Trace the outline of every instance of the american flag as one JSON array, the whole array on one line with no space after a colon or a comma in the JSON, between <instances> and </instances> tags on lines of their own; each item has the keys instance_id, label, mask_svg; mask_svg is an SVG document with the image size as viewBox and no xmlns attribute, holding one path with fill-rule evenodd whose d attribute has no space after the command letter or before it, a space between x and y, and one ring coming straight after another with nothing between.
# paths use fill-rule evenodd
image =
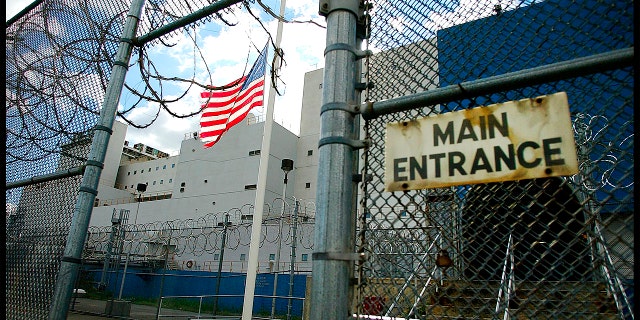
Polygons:
<instances>
[{"instance_id":1,"label":"american flag","mask_svg":"<svg viewBox=\"0 0 640 320\"><path fill-rule=\"evenodd\" d=\"M209 148L219 141L222 135L232 127L244 119L252 108L263 105L264 81L267 47L265 46L248 74L224 86L224 90L209 91L201 93L202 98L207 99L207 103L202 106L203 112L200 122L201 129L200 138L204 143L204 148Z\"/></svg>"}]
</instances>

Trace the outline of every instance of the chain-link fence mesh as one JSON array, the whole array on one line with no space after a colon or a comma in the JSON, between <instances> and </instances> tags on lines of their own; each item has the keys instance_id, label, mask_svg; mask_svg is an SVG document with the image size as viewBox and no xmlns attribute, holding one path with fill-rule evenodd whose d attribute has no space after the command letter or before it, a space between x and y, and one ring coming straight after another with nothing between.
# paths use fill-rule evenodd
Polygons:
<instances>
[{"instance_id":1,"label":"chain-link fence mesh","mask_svg":"<svg viewBox=\"0 0 640 320\"><path fill-rule=\"evenodd\" d=\"M86 136L96 123L109 79L127 11L132 4L128 1L117 1L108 4L97 2L55 1L39 1L30 11L9 21L6 29L7 43L6 53L7 101L6 182L12 182L54 172L61 157L63 146L72 143L78 137ZM138 29L138 35L145 35L161 26L175 21L214 2L207 1L182 3L148 1ZM150 79L163 77L150 64L146 49L155 45L174 45L163 40L172 37L170 32L134 50L134 56L139 56L139 60L133 63L133 71L142 70L142 76L151 87ZM236 6L202 18L195 22L201 24L215 19L227 22ZM161 93L152 94L144 92L137 94L140 100L161 100ZM137 103L118 112L124 119ZM20 192L15 192L6 202L16 203ZM185 29L177 29L174 33L180 32ZM130 86L132 93L137 90Z\"/></svg>"},{"instance_id":2,"label":"chain-link fence mesh","mask_svg":"<svg viewBox=\"0 0 640 320\"><path fill-rule=\"evenodd\" d=\"M359 282L354 307L357 313L426 319L492 318L537 319L541 318L578 319L631 318L634 297L633 256L634 191L633 156L634 126L633 67L624 67L616 70L591 74L510 90L495 89L493 94L477 96L469 94L438 105L416 105L412 110L380 116L365 125L365 136L373 142L366 152L365 173L374 177L363 188L362 209L359 218L359 251L367 253L367 259L358 265ZM369 7L370 33L367 45L376 54L365 61L364 77L374 85L365 94L366 100L374 102L484 79L490 77L633 47L633 1L504 1L373 1ZM387 192L385 186L385 143L386 124L499 103L556 93L567 92L580 167L579 173L573 176L455 186L446 188Z\"/></svg>"},{"instance_id":3,"label":"chain-link fence mesh","mask_svg":"<svg viewBox=\"0 0 640 320\"><path fill-rule=\"evenodd\" d=\"M438 105L417 106L415 110L381 117L366 123L366 133L373 143L367 152L366 170L374 179L364 185L364 208L360 217L360 246L370 257L358 269L361 281L355 305L360 313L418 317L472 317L563 318L629 318L633 292L633 69L629 67L481 96L468 96ZM501 1L375 1L369 8L370 25L368 47L378 53L367 61L365 76L376 85L364 94L369 101L379 101L497 75L633 47L633 1ZM81 166L86 160L92 128L95 127L130 2L106 2L42 1L23 16L9 22L6 31L6 130L6 182L13 182ZM399 192L384 192L384 124L562 91L568 93L581 172L571 177L459 186L445 189ZM6 319L46 318L80 180L74 177L7 189L6 296ZM138 34L146 34L204 7L211 2L147 2ZM203 18L198 23L215 19L230 25L235 23L232 8ZM134 50L138 65L150 65L143 46ZM140 73L145 79L168 80L144 67ZM139 94L140 99L168 103L156 93ZM170 46L162 35L151 44ZM118 110L125 120L128 110Z\"/></svg>"},{"instance_id":4,"label":"chain-link fence mesh","mask_svg":"<svg viewBox=\"0 0 640 320\"><path fill-rule=\"evenodd\" d=\"M55 288L55 279L59 269L59 258L64 248L71 219L70 214L73 210L80 178L68 178L60 180L25 187L22 193L20 205L15 212L7 216L6 227L5 275L6 285L5 295L6 299L6 319L46 319L49 312L48 308ZM52 197L53 194L62 196Z\"/></svg>"},{"instance_id":5,"label":"chain-link fence mesh","mask_svg":"<svg viewBox=\"0 0 640 320\"><path fill-rule=\"evenodd\" d=\"M238 259L239 255L233 252L247 253L251 234L251 219L236 219L235 215L250 215L254 211L252 205L207 215L195 219L164 221L140 224L135 224L131 221L135 212L114 209L112 226L91 226L83 255L84 262L102 265L104 261L117 260L116 256L120 256L120 261L117 265L120 269L125 261L139 265L153 265L164 259L164 248L170 243L172 247L170 256L171 264L166 267L170 269L186 270L190 269L214 271L219 267L213 258L215 254L220 254L223 245L228 254L234 258L224 262L224 271L246 272L247 264ZM313 249L313 208L309 207L299 209L295 222L291 208L287 207L283 214L283 229L279 230L279 218L264 220L259 244L261 248L269 248L270 253L280 241L283 248L289 248L293 243L295 229L295 243L303 252ZM239 223L229 223L225 231L224 224L226 214ZM309 266L303 267L299 271L310 271ZM108 268L106 272L113 272L114 268ZM187 266L188 261L192 261L193 266ZM226 237L223 244L222 237Z\"/></svg>"},{"instance_id":6,"label":"chain-link fence mesh","mask_svg":"<svg viewBox=\"0 0 640 320\"><path fill-rule=\"evenodd\" d=\"M124 23L132 1L52 1L35 1L20 15L7 21L6 34L6 231L7 235L6 248L6 319L44 319L48 317L60 262L68 236L78 196L80 177L87 160L94 129L98 122L119 44L132 39L121 39ZM131 111L143 101L154 101L165 107L167 103L161 89L163 76L148 58L147 49L157 46L172 46L176 44L166 39L202 23L216 21L224 25L235 25L234 13L241 8L242 1L226 1L224 7L209 15L203 16L182 28L177 27L157 36L133 50L134 60L130 67L139 72L138 79L146 80L147 89L138 92L140 86L132 85L127 87L139 102L118 110L118 115L131 125L137 125L127 119ZM217 2L213 1L147 1L138 29L138 35L145 35ZM174 116L194 116L197 111L186 114L169 112Z\"/></svg>"},{"instance_id":7,"label":"chain-link fence mesh","mask_svg":"<svg viewBox=\"0 0 640 320\"><path fill-rule=\"evenodd\" d=\"M207 297L202 302L201 311L203 315L212 312L213 299L220 300L217 309L227 315L238 314L238 306L241 302L243 287L235 279L244 279L248 270L248 255L252 225L250 220L239 218L253 213L253 205L247 205L224 212L208 214L197 219L176 220L139 224L135 224L135 213L128 210L114 210L112 217L112 226L90 226L82 259L83 269L79 281L82 287L97 288L114 299L155 299L162 296L165 303L172 299L187 301ZM287 204L285 210L273 208L283 215L282 228L279 227L280 217L264 220L259 244L264 256L258 263L258 272L263 276L260 293L256 303L260 306L271 306L271 299L263 296L272 294L273 277L278 272L282 278L279 287L276 313L302 314L302 293L307 288L298 281L293 289L293 277L304 279L311 271L310 253L313 249L314 209L308 202L295 209ZM90 308L79 303L74 310L80 312L91 312ZM275 257L276 247L282 250L282 260ZM291 308L286 308L289 297L293 297ZM230 219L241 222L225 224ZM163 285L158 287L160 277ZM227 284L221 286L219 280ZM294 255L293 262L289 258ZM291 285L291 293L287 292Z\"/></svg>"}]
</instances>

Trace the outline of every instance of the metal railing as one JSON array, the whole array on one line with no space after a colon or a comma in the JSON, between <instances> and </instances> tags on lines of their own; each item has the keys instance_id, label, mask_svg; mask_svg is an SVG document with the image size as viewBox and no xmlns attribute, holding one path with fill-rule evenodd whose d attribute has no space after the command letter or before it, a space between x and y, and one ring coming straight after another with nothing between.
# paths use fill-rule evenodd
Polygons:
<instances>
[{"instance_id":1,"label":"metal railing","mask_svg":"<svg viewBox=\"0 0 640 320\"><path fill-rule=\"evenodd\" d=\"M509 235L502 274L497 299L495 311L496 315L499 315L500 310L504 310L503 315L503 320L507 320L510 319L509 309L509 305L515 293L515 275L514 271L515 265L515 261L513 251L512 235Z\"/></svg>"},{"instance_id":2,"label":"metal railing","mask_svg":"<svg viewBox=\"0 0 640 320\"><path fill-rule=\"evenodd\" d=\"M171 296L161 296L160 299L157 317L157 319L164 318L171 318L176 316L174 315L167 314L163 316L161 312L164 301L168 299L197 299L199 303L198 302L198 307L196 319L200 319L204 316L209 319L211 314L203 312L203 300L211 298L242 298L245 296L241 295L220 294L218 295L199 295L191 296L187 295ZM283 296L273 295L259 295L257 294L253 296L257 298L272 299L279 299L292 300L303 301L306 299L303 297ZM217 315L217 313L214 309L213 315L217 319L222 319L226 317L222 315ZM287 317L291 317L290 311L288 309Z\"/></svg>"}]
</instances>

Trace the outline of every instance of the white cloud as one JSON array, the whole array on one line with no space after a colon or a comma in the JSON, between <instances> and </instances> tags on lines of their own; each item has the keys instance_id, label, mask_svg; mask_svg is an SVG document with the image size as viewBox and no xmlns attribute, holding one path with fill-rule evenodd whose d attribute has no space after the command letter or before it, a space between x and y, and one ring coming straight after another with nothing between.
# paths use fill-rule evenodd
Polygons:
<instances>
[{"instance_id":1,"label":"white cloud","mask_svg":"<svg viewBox=\"0 0 640 320\"><path fill-rule=\"evenodd\" d=\"M238 78L250 68L257 55L254 45L260 49L267 41L267 35L255 19L244 8L234 14L234 19L239 23L235 26L217 26L209 24L198 27L192 35L197 36L197 43L202 55L194 51L192 40L184 35L176 36L167 42L176 44L171 47L155 47L151 49L155 65L167 73L160 73L167 76L195 77L197 82L215 85L224 85ZM284 23L281 46L285 53L285 63L280 74L283 83L279 83L279 89L284 95L275 97L274 116L275 120L296 134L299 132L300 114L304 73L323 67L324 61L325 29L310 23ZM127 139L132 143L143 143L171 154L178 152L185 135L199 130L199 115L185 119L178 119L170 116L163 110L150 128L142 129L129 128ZM287 1L287 20L305 21L312 20L324 25L324 18L317 15L317 4L313 5L304 0ZM193 86L181 101L169 104L173 112L184 114L197 110L201 104L199 87ZM155 103L153 107L138 107L140 111L134 112L126 117L136 122L155 117L156 108ZM277 29L277 20L270 18L268 23L262 21L275 41ZM177 91L184 92L189 84L174 82L162 88L172 87ZM265 96L265 107L252 111L257 114L265 114L269 89ZM123 97L122 103L126 106L127 101L133 103L135 99ZM254 14L260 13L262 9L254 9ZM205 67L205 62L209 69L210 75ZM280 11L272 8L274 12Z\"/></svg>"},{"instance_id":2,"label":"white cloud","mask_svg":"<svg viewBox=\"0 0 640 320\"><path fill-rule=\"evenodd\" d=\"M14 0L10 1L6 1L6 20L4 21L7 21L12 18L16 15L22 10L34 1L22 0Z\"/></svg>"},{"instance_id":3,"label":"white cloud","mask_svg":"<svg viewBox=\"0 0 640 320\"><path fill-rule=\"evenodd\" d=\"M201 83L209 83L215 85L223 85L237 78L250 67L257 54L253 46L261 48L267 41L267 35L260 24L243 7L230 16L230 20L238 22L236 26L223 26L204 25L190 31L197 38L197 42L202 54L194 51L192 40L184 34L177 33L165 42L176 44L172 47L154 46L148 50L160 75L171 77L192 78ZM295 133L299 133L299 125L304 73L323 67L324 63L325 29L310 23L284 23L281 46L284 51L285 64L280 72L280 76L283 83L279 83L279 89L284 95L275 97L274 119ZM126 139L131 143L140 142L172 154L177 153L184 135L199 130L199 115L184 119L174 118L162 109L153 124L146 129L136 129L130 125ZM319 16L317 3L304 0L288 0L285 20L306 21L312 20L324 26L325 18ZM200 109L200 88L193 86L182 99L169 105L170 110L178 114L186 114ZM135 110L128 114L126 118L137 124L145 124L155 118L158 108L156 103L142 102ZM189 84L172 81L164 81L162 85L162 98L169 99L186 91ZM277 29L277 20L267 16L257 4L253 4L253 14L261 14L262 22L275 41ZM7 1L7 19L11 18L32 1ZM131 77L137 72L137 67L128 69L127 84L143 91L144 83ZM129 107L138 100L125 89L119 110ZM266 107L253 113L265 113ZM280 7L272 7L272 12L278 12ZM211 74L211 79L205 67L206 62ZM264 104L268 101L268 88Z\"/></svg>"},{"instance_id":4,"label":"white cloud","mask_svg":"<svg viewBox=\"0 0 640 320\"><path fill-rule=\"evenodd\" d=\"M291 130L295 133L299 133L299 126L302 97L302 92L305 73L320 68L324 67L324 58L325 38L326 30L315 25L311 24L288 24L284 27L281 46L284 52L284 59L286 64L284 64L280 75L285 87L279 89L284 92L284 96L276 97L276 101L274 109L274 118L278 121L284 122L284 126ZM289 123L292 127L287 127Z\"/></svg>"}]
</instances>

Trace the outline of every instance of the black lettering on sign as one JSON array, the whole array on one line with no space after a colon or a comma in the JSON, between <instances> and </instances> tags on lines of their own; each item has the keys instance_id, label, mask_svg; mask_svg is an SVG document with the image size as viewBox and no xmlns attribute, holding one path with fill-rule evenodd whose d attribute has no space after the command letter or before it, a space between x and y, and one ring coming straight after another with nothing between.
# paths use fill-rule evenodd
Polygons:
<instances>
[{"instance_id":1,"label":"black lettering on sign","mask_svg":"<svg viewBox=\"0 0 640 320\"><path fill-rule=\"evenodd\" d=\"M435 124L433 130L434 128L434 146L438 146L439 145L438 140L439 137L443 144L447 144L446 143L447 138L449 140L448 144L454 144L454 140L453 121L450 121L447 125L445 131L443 132L438 124Z\"/></svg>"},{"instance_id":2,"label":"black lettering on sign","mask_svg":"<svg viewBox=\"0 0 640 320\"><path fill-rule=\"evenodd\" d=\"M470 173L470 174L474 174L479 170L484 170L487 172L493 172L493 170L485 153L483 149L482 148L478 148L475 155Z\"/></svg>"},{"instance_id":3,"label":"black lettering on sign","mask_svg":"<svg viewBox=\"0 0 640 320\"><path fill-rule=\"evenodd\" d=\"M478 117L478 128L474 127L472 119L463 119L457 131L456 132L455 123L449 120L444 129L437 123L433 125L433 145L435 146L458 143L462 143L466 140L470 140L474 141L492 139L496 138L498 132L504 137L509 137L509 130L507 112L502 112L500 121L494 114ZM479 130L479 139L476 130ZM455 135L457 133L457 140Z\"/></svg>"},{"instance_id":4,"label":"black lettering on sign","mask_svg":"<svg viewBox=\"0 0 640 320\"><path fill-rule=\"evenodd\" d=\"M429 179L428 167L433 165L434 178L441 178L444 173L449 177L473 175L481 171L488 173L515 170L519 167L530 169L541 166L543 159L546 166L565 165L565 159L561 157L563 151L558 144L562 143L562 137L555 137L542 140L542 146L534 141L525 141L518 145L511 144L493 146L493 157L487 155L487 151L482 148L477 148L474 155L464 153L460 151L455 151L425 155L418 157L411 157L397 158L393 160L393 174L395 182L422 180ZM537 157L528 160L525 156L528 149L536 150L541 148L543 152L543 158ZM490 129L486 134L491 135ZM445 137L449 135L443 133Z\"/></svg>"},{"instance_id":5,"label":"black lettering on sign","mask_svg":"<svg viewBox=\"0 0 640 320\"><path fill-rule=\"evenodd\" d=\"M516 163L514 145L509 143L508 148L508 155L505 154L500 146L494 146L495 168L496 171L502 171L502 162L511 170L516 170Z\"/></svg>"},{"instance_id":6,"label":"black lettering on sign","mask_svg":"<svg viewBox=\"0 0 640 320\"><path fill-rule=\"evenodd\" d=\"M400 165L407 162L407 158L397 158L399 159L394 159L394 170L393 168L394 174L394 181L407 181L407 177L405 176L401 177L400 174L401 173L406 171L406 167L401 167Z\"/></svg>"},{"instance_id":7,"label":"black lettering on sign","mask_svg":"<svg viewBox=\"0 0 640 320\"><path fill-rule=\"evenodd\" d=\"M470 139L474 141L478 141L478 139L475 133L472 125L470 120L465 118L462 122L459 133L457 143L461 143L462 141L466 139Z\"/></svg>"},{"instance_id":8,"label":"black lettering on sign","mask_svg":"<svg viewBox=\"0 0 640 320\"><path fill-rule=\"evenodd\" d=\"M509 131L508 127L507 114L508 113L504 112L500 114L502 118L502 123L498 122L497 118L492 114L489 115L488 118L489 138L491 139L495 138L495 129L498 129L503 137L507 137L509 136L508 131Z\"/></svg>"},{"instance_id":9,"label":"black lettering on sign","mask_svg":"<svg viewBox=\"0 0 640 320\"><path fill-rule=\"evenodd\" d=\"M464 153L457 151L453 151L455 152L450 152L448 153L449 161L449 176L453 176L455 175L454 170L457 170L461 175L465 175L467 174L463 167L462 167L465 161L465 157Z\"/></svg>"},{"instance_id":10,"label":"black lettering on sign","mask_svg":"<svg viewBox=\"0 0 640 320\"><path fill-rule=\"evenodd\" d=\"M540 147L536 142L530 141L524 141L518 148L517 154L518 156L518 161L521 166L527 168L533 168L539 165L541 161L541 159L540 158L536 158L531 162L527 162L525 158L524 157L525 149L528 148L538 149Z\"/></svg>"},{"instance_id":11,"label":"black lettering on sign","mask_svg":"<svg viewBox=\"0 0 640 320\"><path fill-rule=\"evenodd\" d=\"M441 177L441 163L440 161L441 159L446 157L446 154L444 153L439 153L437 154L433 154L429 156L429 159L434 159L435 161L435 177L437 178Z\"/></svg>"},{"instance_id":12,"label":"black lettering on sign","mask_svg":"<svg viewBox=\"0 0 640 320\"><path fill-rule=\"evenodd\" d=\"M426 155L422 155L421 159L421 163L418 163L417 159L414 157L410 157L409 168L410 180L415 180L416 178L415 173L417 172L422 180L427 178L427 157Z\"/></svg>"},{"instance_id":13,"label":"black lettering on sign","mask_svg":"<svg viewBox=\"0 0 640 320\"><path fill-rule=\"evenodd\" d=\"M561 149L557 148L552 149L550 145L557 143L561 143L562 141L561 137L554 137L556 138L543 139L543 147L545 159L545 164L548 166L560 165L564 165L566 161L562 158L553 160L551 156L561 154Z\"/></svg>"}]
</instances>

